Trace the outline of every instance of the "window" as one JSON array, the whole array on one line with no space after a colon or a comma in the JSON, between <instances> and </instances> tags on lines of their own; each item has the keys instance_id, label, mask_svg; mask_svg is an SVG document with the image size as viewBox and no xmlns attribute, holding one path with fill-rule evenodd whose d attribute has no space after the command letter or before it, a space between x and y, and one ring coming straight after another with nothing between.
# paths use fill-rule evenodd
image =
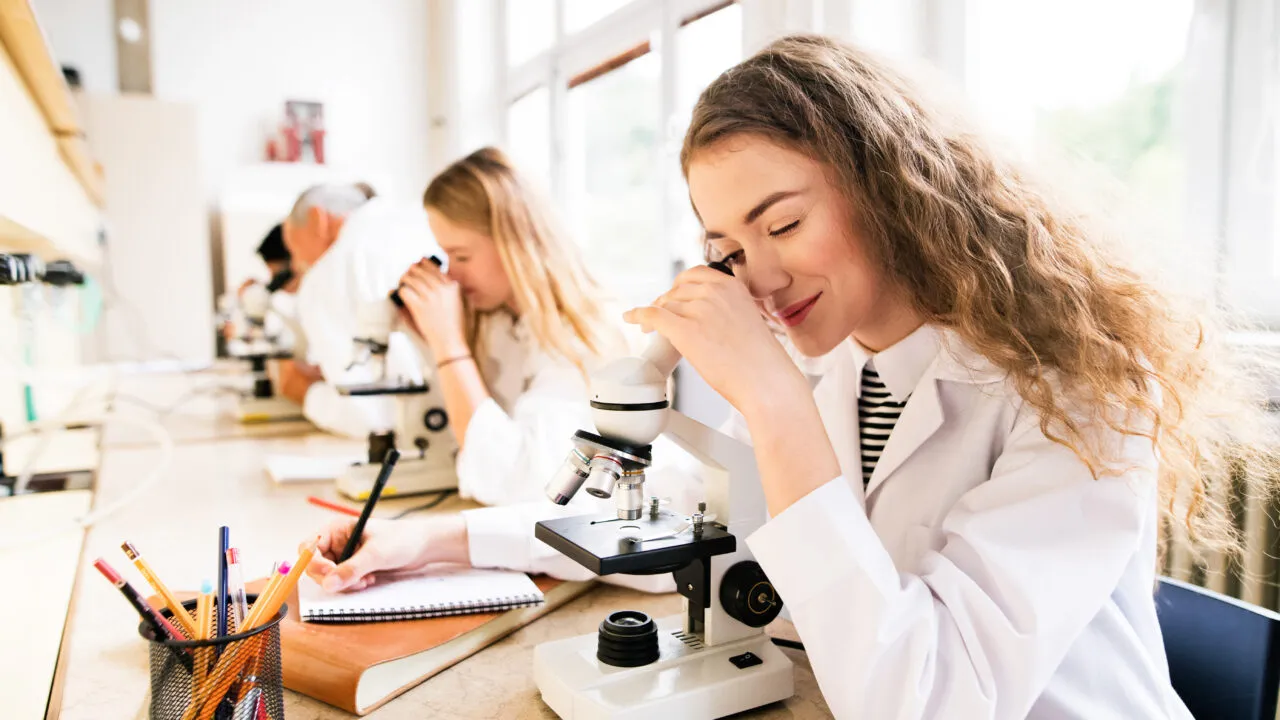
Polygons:
<instances>
[{"instance_id":1,"label":"window","mask_svg":"<svg viewBox=\"0 0 1280 720\"><path fill-rule=\"evenodd\" d=\"M659 55L648 51L641 56L569 90L566 156L568 207L576 235L587 251L591 264L611 286L611 291L625 301L644 302L665 288L670 279L670 264L660 242L662 235L657 160L659 117Z\"/></svg>"},{"instance_id":2,"label":"window","mask_svg":"<svg viewBox=\"0 0 1280 720\"><path fill-rule=\"evenodd\" d=\"M742 7L736 3L689 22L679 29L677 37L677 54L680 71L676 80L676 112L668 126L671 159L667 171L674 174L671 186L676 192L669 200L674 217L672 241L673 256L686 266L702 262L701 227L690 205L687 187L677 160L694 106L703 89L727 69L741 60L743 55Z\"/></svg>"},{"instance_id":3,"label":"window","mask_svg":"<svg viewBox=\"0 0 1280 720\"><path fill-rule=\"evenodd\" d=\"M628 4L629 0L565 0L565 11L566 33L571 34L587 27L610 14Z\"/></svg>"},{"instance_id":4,"label":"window","mask_svg":"<svg viewBox=\"0 0 1280 720\"><path fill-rule=\"evenodd\" d=\"M540 86L522 96L510 104L507 116L507 130L508 146L514 161L523 172L540 184L545 192L549 192L551 187L551 171L552 159L551 142L550 91L544 86Z\"/></svg>"},{"instance_id":5,"label":"window","mask_svg":"<svg viewBox=\"0 0 1280 720\"><path fill-rule=\"evenodd\" d=\"M516 66L529 60L552 45L555 34L555 16L553 0L509 0L506 4L506 27L505 32L507 52L507 61L510 66Z\"/></svg>"},{"instance_id":6,"label":"window","mask_svg":"<svg viewBox=\"0 0 1280 720\"><path fill-rule=\"evenodd\" d=\"M1069 172L1125 237L1144 251L1167 253L1188 246L1186 215L1187 156L1176 116L1194 0L1059 0L1029 3L1022 0L971 0L967 48L969 96L986 125L1018 144L1035 165ZM1204 277L1203 268L1188 269Z\"/></svg>"}]
</instances>

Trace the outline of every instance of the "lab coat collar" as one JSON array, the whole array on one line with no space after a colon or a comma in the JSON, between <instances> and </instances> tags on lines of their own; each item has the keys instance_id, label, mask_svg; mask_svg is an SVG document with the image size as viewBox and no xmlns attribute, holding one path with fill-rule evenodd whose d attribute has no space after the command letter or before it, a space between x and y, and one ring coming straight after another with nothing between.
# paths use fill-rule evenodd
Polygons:
<instances>
[{"instance_id":1,"label":"lab coat collar","mask_svg":"<svg viewBox=\"0 0 1280 720\"><path fill-rule=\"evenodd\" d=\"M1003 380L1004 373L966 344L953 331L925 325L902 342L877 355L876 368L895 397L911 395L867 485L865 497L869 496L938 430L945 418L939 391L940 382L984 384ZM862 369L872 355L850 338L834 351L834 361L814 390L837 448L843 468L860 468L859 429L856 399L860 393Z\"/></svg>"},{"instance_id":2,"label":"lab coat collar","mask_svg":"<svg viewBox=\"0 0 1280 720\"><path fill-rule=\"evenodd\" d=\"M859 378L854 396L860 397L861 385L860 378L865 366L871 364L880 377L893 400L903 403L907 400L938 355L940 340L938 331L930 325L923 325L904 339L883 351L873 354L851 337L850 343L855 361L855 377Z\"/></svg>"}]
</instances>

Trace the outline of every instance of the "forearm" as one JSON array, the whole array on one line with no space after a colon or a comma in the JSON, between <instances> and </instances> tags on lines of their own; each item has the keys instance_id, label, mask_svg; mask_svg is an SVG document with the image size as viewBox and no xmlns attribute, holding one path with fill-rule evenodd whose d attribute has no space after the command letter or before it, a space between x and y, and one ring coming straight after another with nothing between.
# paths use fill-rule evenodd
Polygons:
<instances>
[{"instance_id":1,"label":"forearm","mask_svg":"<svg viewBox=\"0 0 1280 720\"><path fill-rule=\"evenodd\" d=\"M318 379L318 373L309 372L296 361L291 359L279 360L278 376L280 385L277 389L280 395L300 405L304 402L309 389Z\"/></svg>"},{"instance_id":2,"label":"forearm","mask_svg":"<svg viewBox=\"0 0 1280 720\"><path fill-rule=\"evenodd\" d=\"M460 448L464 445L469 425L477 407L491 396L473 358L452 361L438 368L436 373L452 428ZM443 355L436 360L443 361L458 355Z\"/></svg>"},{"instance_id":3,"label":"forearm","mask_svg":"<svg viewBox=\"0 0 1280 720\"><path fill-rule=\"evenodd\" d=\"M797 374L798 385L794 388L771 388L744 408L739 408L747 423L770 516L776 517L797 501L841 474L839 463L813 398L802 377Z\"/></svg>"}]
</instances>

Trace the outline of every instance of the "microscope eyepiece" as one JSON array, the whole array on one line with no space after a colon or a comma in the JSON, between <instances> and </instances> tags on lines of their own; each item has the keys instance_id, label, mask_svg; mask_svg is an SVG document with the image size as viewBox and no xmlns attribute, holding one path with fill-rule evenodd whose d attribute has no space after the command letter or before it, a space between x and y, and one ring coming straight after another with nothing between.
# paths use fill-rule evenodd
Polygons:
<instances>
[{"instance_id":1,"label":"microscope eyepiece","mask_svg":"<svg viewBox=\"0 0 1280 720\"><path fill-rule=\"evenodd\" d=\"M389 296L390 301L398 308L404 308L405 306L403 300L400 295L400 291L399 288L391 292ZM433 255L426 258L438 268L443 267L443 261L437 256Z\"/></svg>"}]
</instances>

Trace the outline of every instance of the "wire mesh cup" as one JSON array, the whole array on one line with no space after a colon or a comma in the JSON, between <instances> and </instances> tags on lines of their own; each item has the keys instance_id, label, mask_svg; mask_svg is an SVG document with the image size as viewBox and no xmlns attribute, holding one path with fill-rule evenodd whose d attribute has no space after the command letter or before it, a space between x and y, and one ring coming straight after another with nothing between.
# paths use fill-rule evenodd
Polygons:
<instances>
[{"instance_id":1,"label":"wire mesh cup","mask_svg":"<svg viewBox=\"0 0 1280 720\"><path fill-rule=\"evenodd\" d=\"M150 699L149 714L150 720L283 720L284 716L280 640L280 623L287 614L288 606L283 604L275 617L250 631L203 641L158 640L153 631L145 622L140 624L139 633L148 641L150 650ZM190 600L183 604L194 620L196 601ZM167 618L172 618L167 608L160 612ZM248 595L249 602L256 600L256 595Z\"/></svg>"}]
</instances>

